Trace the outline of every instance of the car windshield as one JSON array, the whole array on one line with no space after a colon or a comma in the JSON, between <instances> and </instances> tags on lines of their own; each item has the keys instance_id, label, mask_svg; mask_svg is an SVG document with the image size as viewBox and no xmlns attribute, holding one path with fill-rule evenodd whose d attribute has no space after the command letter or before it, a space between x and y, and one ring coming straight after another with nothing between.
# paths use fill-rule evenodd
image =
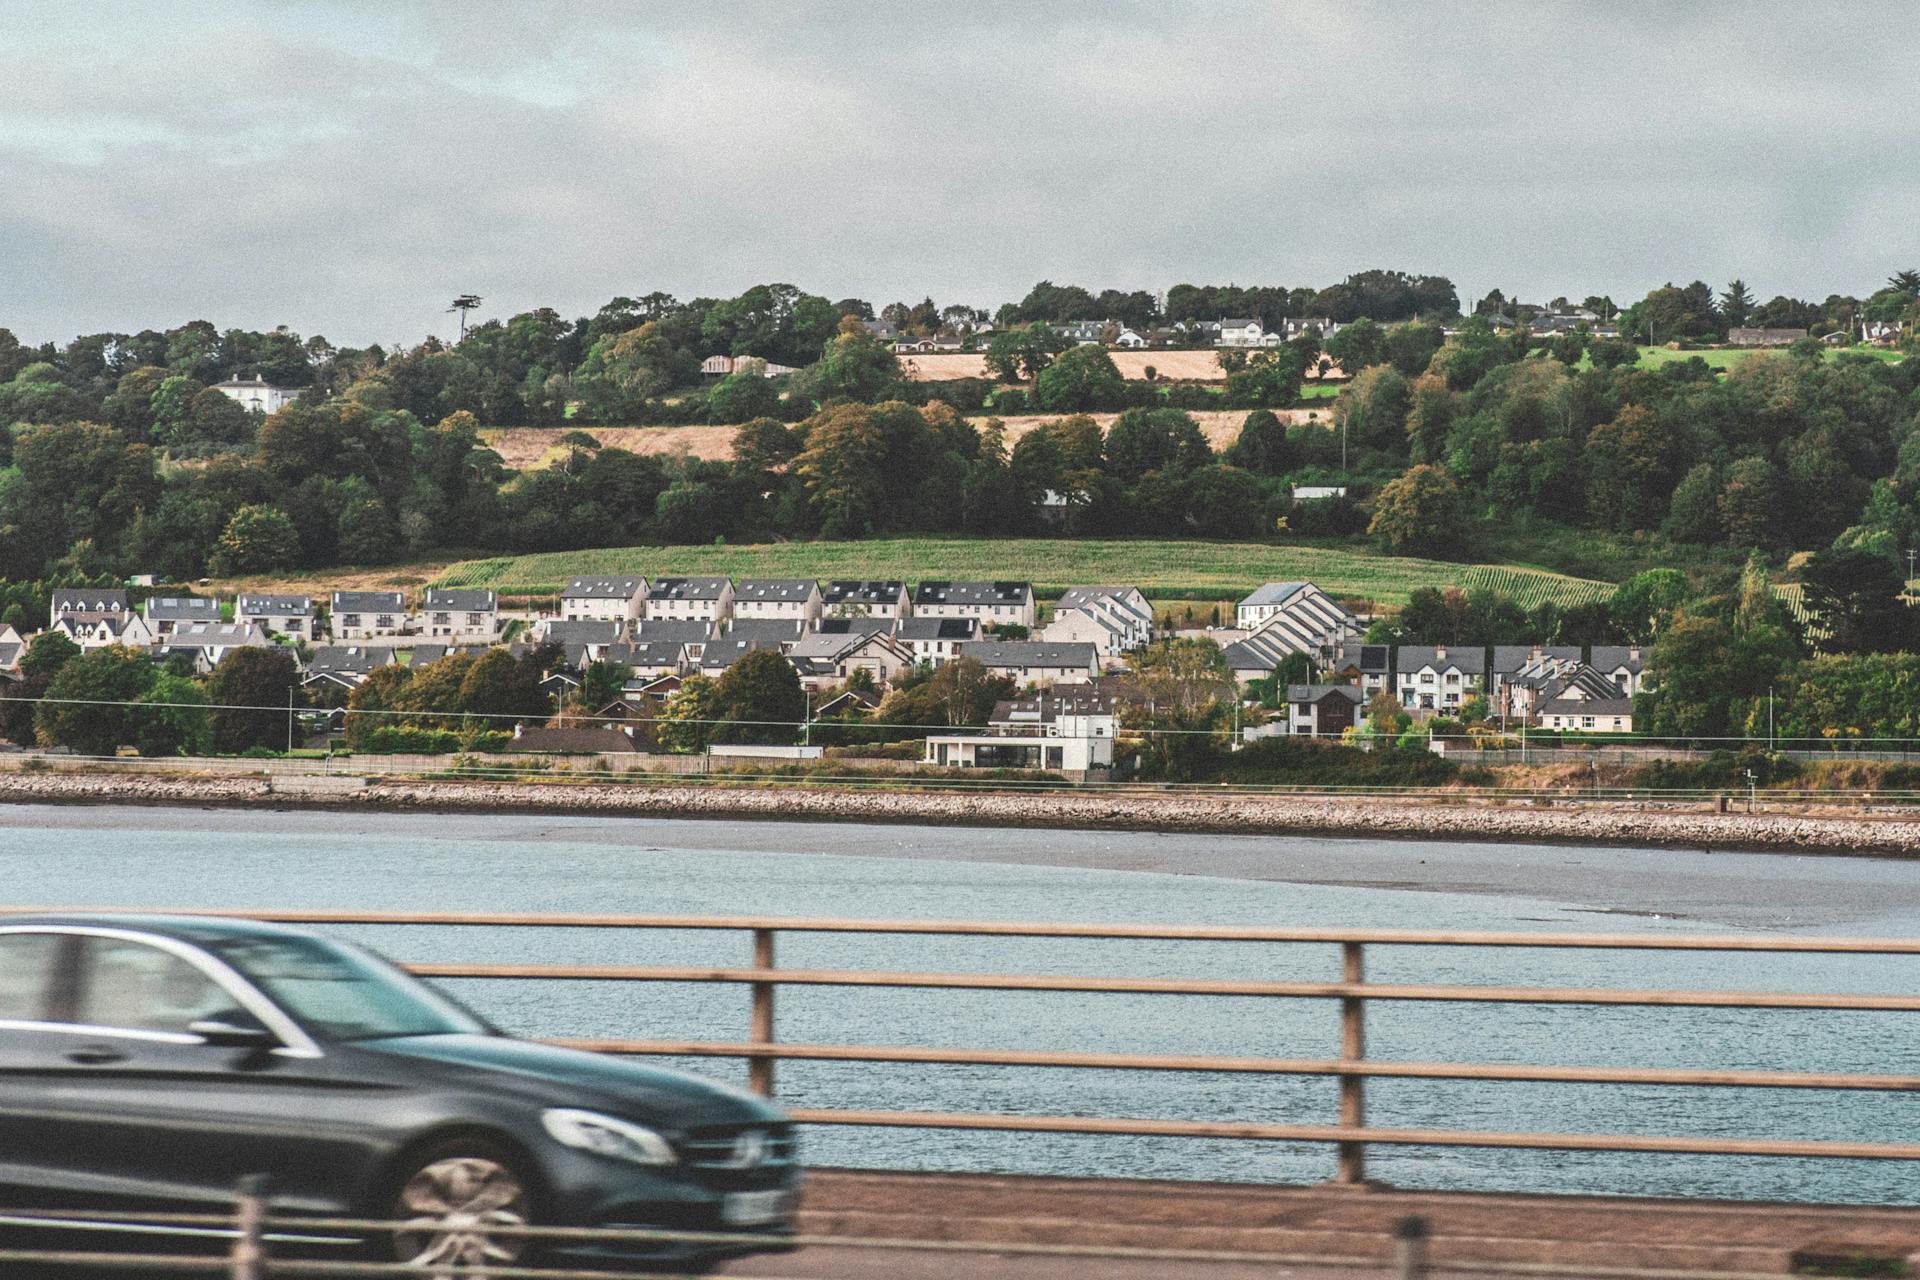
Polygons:
<instances>
[{"instance_id":1,"label":"car windshield","mask_svg":"<svg viewBox=\"0 0 1920 1280\"><path fill-rule=\"evenodd\" d=\"M321 939L294 936L231 939L212 944L218 955L320 1038L339 1041L439 1034L479 1034L491 1031L481 1021L404 972L356 948Z\"/></svg>"}]
</instances>

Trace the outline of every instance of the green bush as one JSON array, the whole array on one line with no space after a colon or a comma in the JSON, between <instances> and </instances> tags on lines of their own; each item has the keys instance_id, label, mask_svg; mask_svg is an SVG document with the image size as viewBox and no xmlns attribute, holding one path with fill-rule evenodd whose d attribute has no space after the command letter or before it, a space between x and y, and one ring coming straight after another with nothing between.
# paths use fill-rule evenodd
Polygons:
<instances>
[{"instance_id":1,"label":"green bush","mask_svg":"<svg viewBox=\"0 0 1920 1280\"><path fill-rule=\"evenodd\" d=\"M357 750L364 753L383 754L406 753L431 754L449 754L459 752L492 752L502 750L511 739L511 735L501 731L485 731L470 735L450 730L428 729L406 726L382 726L365 731Z\"/></svg>"},{"instance_id":2,"label":"green bush","mask_svg":"<svg viewBox=\"0 0 1920 1280\"><path fill-rule=\"evenodd\" d=\"M1750 747L1737 752L1726 750L1715 751L1708 759L1699 761L1656 760L1637 767L1628 775L1628 786L1654 789L1743 789L1749 785L1748 772L1754 773L1753 781L1762 786L1793 779L1801 773L1801 767L1795 760Z\"/></svg>"}]
</instances>

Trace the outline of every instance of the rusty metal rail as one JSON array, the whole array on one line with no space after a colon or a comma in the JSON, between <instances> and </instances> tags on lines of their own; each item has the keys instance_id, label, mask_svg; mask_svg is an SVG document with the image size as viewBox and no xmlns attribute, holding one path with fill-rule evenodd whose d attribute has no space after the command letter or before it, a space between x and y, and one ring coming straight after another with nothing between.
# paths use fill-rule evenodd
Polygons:
<instances>
[{"instance_id":1,"label":"rusty metal rail","mask_svg":"<svg viewBox=\"0 0 1920 1280\"><path fill-rule=\"evenodd\" d=\"M813 1061L1176 1072L1331 1078L1338 1085L1336 1124L1270 1124L1233 1121L807 1108L791 1112L803 1124L1019 1132L1189 1137L1328 1144L1337 1151L1336 1181L1356 1183L1366 1179L1366 1149L1376 1145L1920 1161L1920 1144L1659 1134L1590 1134L1372 1127L1366 1120L1366 1081L1374 1078L1833 1091L1920 1092L1920 1076L1748 1069L1565 1066L1368 1059L1365 1010L1373 1001L1794 1011L1920 1012L1920 996L1820 992L1669 990L1368 982L1365 974L1368 947L1523 948L1584 952L1617 950L1850 955L1920 956L1920 940L1552 934L1159 925L528 914L238 910L207 913L301 924L733 932L749 934L752 964L742 967L422 962L406 966L421 976L452 979L729 984L751 989L745 1042L674 1039L563 1039L557 1043L613 1054L743 1059L755 1090L773 1097L778 1061ZM779 1042L775 996L781 986L1039 992L1326 1000L1338 1005L1337 1057L1299 1059ZM1324 982L780 968L775 941L783 934L1188 941L1338 946L1341 979Z\"/></svg>"}]
</instances>

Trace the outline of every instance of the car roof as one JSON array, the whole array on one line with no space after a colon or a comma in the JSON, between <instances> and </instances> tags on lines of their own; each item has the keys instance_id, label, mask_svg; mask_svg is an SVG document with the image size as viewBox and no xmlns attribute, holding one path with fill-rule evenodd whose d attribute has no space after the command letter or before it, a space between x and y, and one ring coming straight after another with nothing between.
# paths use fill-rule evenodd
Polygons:
<instances>
[{"instance_id":1,"label":"car roof","mask_svg":"<svg viewBox=\"0 0 1920 1280\"><path fill-rule=\"evenodd\" d=\"M63 912L15 916L0 915L0 928L27 926L58 928L111 928L145 933L204 945L239 939L271 937L311 937L309 931L282 925L241 918L120 912Z\"/></svg>"}]
</instances>

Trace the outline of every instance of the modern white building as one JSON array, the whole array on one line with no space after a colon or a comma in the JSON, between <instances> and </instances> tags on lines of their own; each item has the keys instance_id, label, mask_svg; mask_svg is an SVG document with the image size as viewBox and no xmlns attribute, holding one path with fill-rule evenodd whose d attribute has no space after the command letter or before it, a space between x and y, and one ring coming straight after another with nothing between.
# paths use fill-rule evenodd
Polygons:
<instances>
[{"instance_id":1,"label":"modern white building","mask_svg":"<svg viewBox=\"0 0 1920 1280\"><path fill-rule=\"evenodd\" d=\"M1403 707L1446 715L1457 714L1464 699L1481 693L1484 679L1484 651L1476 646L1451 650L1446 646L1422 646L1402 645L1396 650L1396 691Z\"/></svg>"},{"instance_id":2,"label":"modern white building","mask_svg":"<svg viewBox=\"0 0 1920 1280\"><path fill-rule=\"evenodd\" d=\"M315 606L311 597L300 595L242 594L236 598L234 617L236 623L257 625L270 633L277 633L301 639L311 639L314 633Z\"/></svg>"},{"instance_id":3,"label":"modern white building","mask_svg":"<svg viewBox=\"0 0 1920 1280\"><path fill-rule=\"evenodd\" d=\"M157 639L164 639L180 627L200 623L218 623L222 621L222 612L219 602L211 598L194 596L157 596L148 598L143 607L144 617Z\"/></svg>"},{"instance_id":4,"label":"modern white building","mask_svg":"<svg viewBox=\"0 0 1920 1280\"><path fill-rule=\"evenodd\" d=\"M987 733L940 734L927 737L923 762L944 767L1052 770L1080 774L1112 767L1116 719L1111 699L1087 685L1065 685L1042 691L1035 696L998 703L990 717Z\"/></svg>"},{"instance_id":5,"label":"modern white building","mask_svg":"<svg viewBox=\"0 0 1920 1280\"><path fill-rule=\"evenodd\" d=\"M823 611L822 597L818 582L810 579L744 579L734 588L733 615L738 619L769 620L798 620L809 629L819 620Z\"/></svg>"},{"instance_id":6,"label":"modern white building","mask_svg":"<svg viewBox=\"0 0 1920 1280\"><path fill-rule=\"evenodd\" d=\"M912 605L904 580L831 580L822 589L823 616L833 618L884 618L898 620L912 615Z\"/></svg>"},{"instance_id":7,"label":"modern white building","mask_svg":"<svg viewBox=\"0 0 1920 1280\"><path fill-rule=\"evenodd\" d=\"M334 592L331 597L331 637L338 641L347 641L397 637L407 633L409 618L403 594L399 592Z\"/></svg>"}]
</instances>

